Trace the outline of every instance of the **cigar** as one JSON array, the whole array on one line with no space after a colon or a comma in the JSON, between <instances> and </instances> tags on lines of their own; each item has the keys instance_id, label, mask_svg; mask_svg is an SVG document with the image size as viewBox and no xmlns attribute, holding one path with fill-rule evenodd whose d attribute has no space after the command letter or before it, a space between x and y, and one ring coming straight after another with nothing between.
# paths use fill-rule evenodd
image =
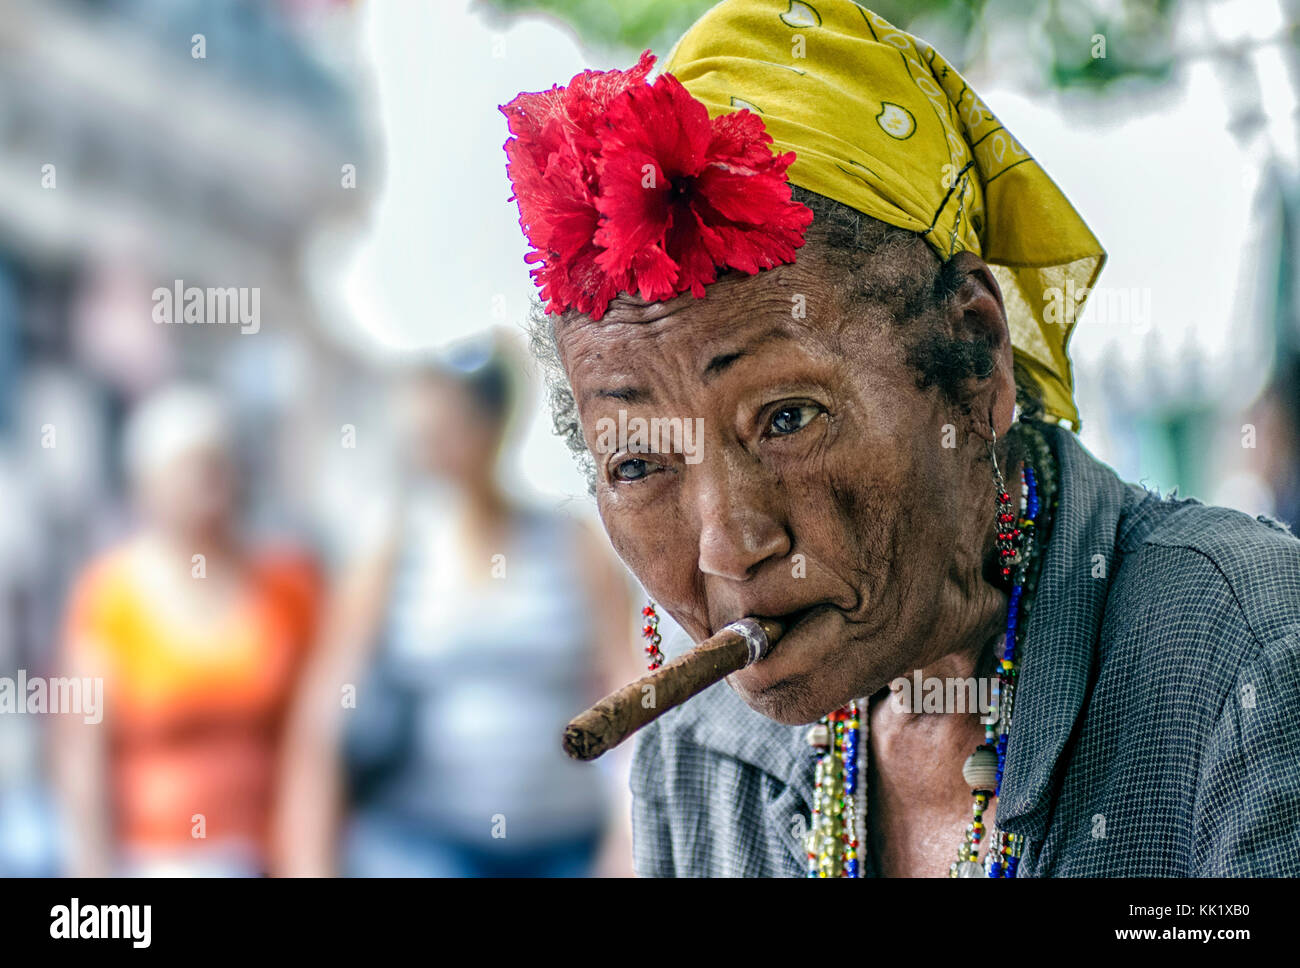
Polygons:
<instances>
[{"instance_id":1,"label":"cigar","mask_svg":"<svg viewBox=\"0 0 1300 968\"><path fill-rule=\"evenodd\" d=\"M565 729L563 743L566 753L572 758L585 761L594 759L667 712L729 675L763 658L784 632L783 625L771 619L748 617L729 624L699 645L653 672L617 690L572 720Z\"/></svg>"}]
</instances>

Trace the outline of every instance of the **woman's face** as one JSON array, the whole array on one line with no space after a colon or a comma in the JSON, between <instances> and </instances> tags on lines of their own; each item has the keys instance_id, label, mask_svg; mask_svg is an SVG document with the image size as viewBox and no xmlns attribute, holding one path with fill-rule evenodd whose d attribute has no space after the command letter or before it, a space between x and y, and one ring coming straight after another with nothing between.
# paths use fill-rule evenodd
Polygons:
<instances>
[{"instance_id":1,"label":"woman's face","mask_svg":"<svg viewBox=\"0 0 1300 968\"><path fill-rule=\"evenodd\" d=\"M959 628L963 584L979 573L992 514L971 514L970 503L991 495L986 466L974 472L986 443L966 432L972 416L956 413L938 390L919 390L896 331L883 309L846 312L825 281L829 272L808 252L795 264L713 284L702 301L689 296L640 308L619 302L599 323L584 319L561 327L557 336L588 446L596 457L598 509L614 546L654 599L698 642L747 614L786 619L789 629L767 659L732 675L728 681L752 708L782 723L808 723L856 697L868 694L940 655L946 627ZM618 437L619 413L631 432L635 419L676 418L703 427L691 453L640 452Z\"/></svg>"},{"instance_id":2,"label":"woman's face","mask_svg":"<svg viewBox=\"0 0 1300 968\"><path fill-rule=\"evenodd\" d=\"M402 404L408 451L414 465L421 471L436 475L464 487L476 486L491 478L500 444L501 426L486 415L467 390L453 380L427 374L412 380L404 388Z\"/></svg>"},{"instance_id":3,"label":"woman's face","mask_svg":"<svg viewBox=\"0 0 1300 968\"><path fill-rule=\"evenodd\" d=\"M212 540L227 533L233 523L238 488L234 459L223 444L197 444L145 473L138 486L138 499L146 516L165 532L188 539Z\"/></svg>"}]
</instances>

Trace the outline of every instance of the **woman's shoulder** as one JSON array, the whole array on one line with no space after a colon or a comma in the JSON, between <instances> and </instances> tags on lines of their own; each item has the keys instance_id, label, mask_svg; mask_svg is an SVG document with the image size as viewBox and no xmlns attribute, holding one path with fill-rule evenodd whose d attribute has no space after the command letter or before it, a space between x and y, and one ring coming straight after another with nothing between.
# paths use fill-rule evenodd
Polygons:
<instances>
[{"instance_id":1,"label":"woman's shoulder","mask_svg":"<svg viewBox=\"0 0 1300 968\"><path fill-rule=\"evenodd\" d=\"M1122 528L1119 544L1124 559L1118 578L1146 599L1149 609L1178 612L1182 620L1203 623L1240 621L1258 643L1266 643L1291 633L1300 623L1300 541L1285 524L1267 516L1253 516L1234 509L1204 504L1192 498L1174 499L1152 496L1132 517L1146 520L1145 525Z\"/></svg>"},{"instance_id":2,"label":"woman's shoulder","mask_svg":"<svg viewBox=\"0 0 1300 968\"><path fill-rule=\"evenodd\" d=\"M80 569L68 591L65 612L66 632L76 640L92 635L103 645L109 644L113 638L112 631L121 624L120 618L136 598L133 583L135 543L128 541L100 551L91 557Z\"/></svg>"}]
</instances>

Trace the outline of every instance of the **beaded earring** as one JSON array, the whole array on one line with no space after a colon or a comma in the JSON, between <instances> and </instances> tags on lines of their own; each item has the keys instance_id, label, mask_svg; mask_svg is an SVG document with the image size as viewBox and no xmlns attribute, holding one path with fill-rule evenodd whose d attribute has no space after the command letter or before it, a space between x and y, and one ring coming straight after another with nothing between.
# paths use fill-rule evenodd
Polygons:
<instances>
[{"instance_id":1,"label":"beaded earring","mask_svg":"<svg viewBox=\"0 0 1300 968\"><path fill-rule=\"evenodd\" d=\"M992 441L989 447L994 479L996 496L997 546L1002 577L1009 582L1012 577L1013 568L1022 560L1024 536L1020 528L1016 526L1016 515L1013 510L1011 495L1007 489L996 454L997 438L996 430L992 428Z\"/></svg>"},{"instance_id":2,"label":"beaded earring","mask_svg":"<svg viewBox=\"0 0 1300 968\"><path fill-rule=\"evenodd\" d=\"M659 619L653 601L648 600L641 613L645 620L645 624L642 629L643 638L648 640L644 650L649 658L649 670L654 671L661 666L665 657L659 648L662 638L658 630Z\"/></svg>"},{"instance_id":3,"label":"beaded earring","mask_svg":"<svg viewBox=\"0 0 1300 968\"><path fill-rule=\"evenodd\" d=\"M991 800L999 796L1004 773L1019 664L1016 647L1022 631L1021 610L1027 583L1028 558L1035 552L1034 531L1040 508L1040 494L1034 469L1027 461L1023 464L1018 516L1015 511L997 460L996 449L997 434L994 428L990 451L996 494L996 539L1002 576L1010 586L1010 599L991 717L985 724L985 743L974 751L963 765L962 774L973 796L972 818L949 872L951 877L1015 877L1023 845L1015 835L999 830L981 865L978 852L987 831L983 816Z\"/></svg>"}]
</instances>

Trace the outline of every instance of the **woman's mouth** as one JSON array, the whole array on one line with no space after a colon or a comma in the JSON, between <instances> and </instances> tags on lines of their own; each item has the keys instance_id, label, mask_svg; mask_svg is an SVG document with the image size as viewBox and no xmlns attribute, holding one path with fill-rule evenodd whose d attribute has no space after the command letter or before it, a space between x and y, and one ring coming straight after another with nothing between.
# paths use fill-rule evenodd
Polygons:
<instances>
[{"instance_id":1,"label":"woman's mouth","mask_svg":"<svg viewBox=\"0 0 1300 968\"><path fill-rule=\"evenodd\" d=\"M835 615L841 611L834 605L824 603L769 617L785 625L785 631L762 659L730 675L727 680L731 686L750 707L780 722L788 721L779 710L808 689L818 676L827 674L824 666L828 652L832 652L845 630Z\"/></svg>"},{"instance_id":2,"label":"woman's mouth","mask_svg":"<svg viewBox=\"0 0 1300 968\"><path fill-rule=\"evenodd\" d=\"M821 603L792 611L778 616L764 616L780 623L784 631L780 638L770 647L766 655L759 662L765 662L792 637L798 636L800 632L821 614L833 607L825 603Z\"/></svg>"}]
</instances>

